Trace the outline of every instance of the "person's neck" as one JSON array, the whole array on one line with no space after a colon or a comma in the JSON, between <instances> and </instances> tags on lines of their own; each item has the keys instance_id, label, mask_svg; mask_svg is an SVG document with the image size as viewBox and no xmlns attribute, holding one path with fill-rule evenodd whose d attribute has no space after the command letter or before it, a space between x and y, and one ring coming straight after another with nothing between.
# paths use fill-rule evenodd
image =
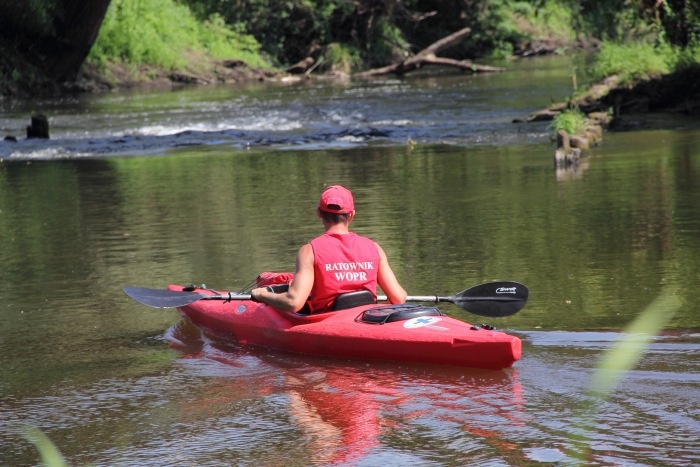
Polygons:
<instances>
[{"instance_id":1,"label":"person's neck","mask_svg":"<svg viewBox=\"0 0 700 467\"><path fill-rule=\"evenodd\" d=\"M347 224L341 223L337 223L339 224L330 225L326 227L326 233L333 234L345 234L349 233L349 229Z\"/></svg>"}]
</instances>

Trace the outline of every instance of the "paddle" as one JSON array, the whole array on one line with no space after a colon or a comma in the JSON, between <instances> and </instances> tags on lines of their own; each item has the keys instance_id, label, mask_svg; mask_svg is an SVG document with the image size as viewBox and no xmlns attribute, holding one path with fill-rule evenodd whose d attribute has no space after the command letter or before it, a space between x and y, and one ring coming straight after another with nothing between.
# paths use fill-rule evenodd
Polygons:
<instances>
[{"instance_id":1,"label":"paddle","mask_svg":"<svg viewBox=\"0 0 700 467\"><path fill-rule=\"evenodd\" d=\"M455 295L445 297L439 296L408 296L406 302L449 302L465 310L478 315L489 317L503 317L513 315L525 306L528 296L528 290L526 286L516 282L491 282L478 285L465 290ZM200 300L222 300L226 301L239 300L251 300L250 294L227 292L223 294L211 295L198 292L185 292L162 289L153 289L134 287L124 287L124 292L131 298L144 305L157 308L175 308L188 305ZM387 301L387 296L378 296L378 301Z\"/></svg>"},{"instance_id":2,"label":"paddle","mask_svg":"<svg viewBox=\"0 0 700 467\"><path fill-rule=\"evenodd\" d=\"M521 310L526 304L529 292L525 285L515 282L509 281L505 282L493 282L477 285L451 296L410 296L406 297L406 302L449 302L465 310L477 315L489 317L504 317L512 315ZM378 295L378 301L384 301L387 297Z\"/></svg>"}]
</instances>

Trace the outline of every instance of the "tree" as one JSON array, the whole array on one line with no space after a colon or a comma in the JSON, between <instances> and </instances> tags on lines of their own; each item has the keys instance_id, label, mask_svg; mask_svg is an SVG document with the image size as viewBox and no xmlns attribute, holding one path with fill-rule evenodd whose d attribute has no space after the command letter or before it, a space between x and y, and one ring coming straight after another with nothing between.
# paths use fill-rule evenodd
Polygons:
<instances>
[{"instance_id":1,"label":"tree","mask_svg":"<svg viewBox=\"0 0 700 467\"><path fill-rule=\"evenodd\" d=\"M71 79L76 76L87 56L96 38L111 0L37 0L26 2L19 2L11 0L0 0L0 9L3 13L0 17L0 35L3 42L21 53L23 60L35 68L39 75L50 77L54 81L59 82Z\"/></svg>"}]
</instances>

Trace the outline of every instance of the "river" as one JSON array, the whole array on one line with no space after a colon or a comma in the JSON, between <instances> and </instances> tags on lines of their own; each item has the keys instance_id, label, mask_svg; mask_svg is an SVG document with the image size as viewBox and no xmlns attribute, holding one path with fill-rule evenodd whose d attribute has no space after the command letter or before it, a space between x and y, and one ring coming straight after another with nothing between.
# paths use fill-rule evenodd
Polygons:
<instances>
[{"instance_id":1,"label":"river","mask_svg":"<svg viewBox=\"0 0 700 467\"><path fill-rule=\"evenodd\" d=\"M55 444L70 465L261 465L268 466L345 465L487 466L556 465L700 465L700 311L695 293L700 279L700 124L697 119L660 116L656 126L608 133L576 169L557 171L553 165L554 148L547 122L516 124L511 122L571 94L571 59L546 57L508 64L508 72L491 75L422 72L408 77L341 82L308 81L110 93L38 102L1 102L0 135L15 135L19 142L0 142L0 444L0 465L37 465L40 454L22 433L37 427ZM523 340L523 357L510 370L492 371L435 366L312 358L213 340L181 320L175 310L146 308L122 294L122 286L162 288L171 283L201 284L226 290L242 290L260 271L291 271L297 248L322 230L314 210L322 188L339 182L355 192L357 214L352 230L376 239L387 252L397 277L411 295L452 294L485 281L514 280L529 286L528 305L516 315L485 321ZM617 354L640 316L650 314L662 328L644 341L641 354ZM631 364L604 392L595 392L599 365L612 357ZM24 128L37 111L50 117L51 140L23 140ZM471 323L486 320L446 303L441 311Z\"/></svg>"}]
</instances>

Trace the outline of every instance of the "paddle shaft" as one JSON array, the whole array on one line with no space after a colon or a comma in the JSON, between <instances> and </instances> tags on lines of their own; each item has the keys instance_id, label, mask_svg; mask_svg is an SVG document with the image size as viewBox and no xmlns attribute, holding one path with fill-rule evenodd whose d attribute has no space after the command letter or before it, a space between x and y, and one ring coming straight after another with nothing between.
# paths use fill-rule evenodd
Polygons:
<instances>
[{"instance_id":1,"label":"paddle shaft","mask_svg":"<svg viewBox=\"0 0 700 467\"><path fill-rule=\"evenodd\" d=\"M448 302L453 303L457 301L516 301L520 299L509 297L448 297L432 295L407 296L405 302L416 302L433 303ZM228 301L251 300L251 294L235 293L228 293L224 294L212 295L201 294L197 294L197 300L219 300ZM384 295L377 295L377 302L383 302L388 301L388 297Z\"/></svg>"},{"instance_id":2,"label":"paddle shaft","mask_svg":"<svg viewBox=\"0 0 700 467\"><path fill-rule=\"evenodd\" d=\"M406 296L406 302L435 302L433 303L448 302L453 303L456 301L499 301L506 302L523 300L520 298L504 296L484 297L472 297L468 296L456 297L447 297L432 295L425 296ZM387 301L389 297L381 295L377 295L377 301Z\"/></svg>"},{"instance_id":3,"label":"paddle shaft","mask_svg":"<svg viewBox=\"0 0 700 467\"><path fill-rule=\"evenodd\" d=\"M458 298L449 296L448 297L432 295L418 296L407 296L405 300L407 302L434 302L432 303L448 302L452 303L456 301L516 301L521 299L510 297L469 297L467 296ZM251 300L251 294L233 293L228 294L210 295L201 294L199 300L222 300L226 301ZM377 301L380 302L388 301L388 297L384 295L377 295Z\"/></svg>"},{"instance_id":4,"label":"paddle shaft","mask_svg":"<svg viewBox=\"0 0 700 467\"><path fill-rule=\"evenodd\" d=\"M422 296L419 295L415 296L407 296L405 300L407 302L434 302L432 303L463 301L517 301L521 299L511 297L452 297L450 296L446 297L442 296L428 295ZM198 300L221 300L228 301L251 300L251 294L233 293L228 294L210 295L200 294ZM384 295L377 295L377 302L383 302L388 301L388 297Z\"/></svg>"}]
</instances>

